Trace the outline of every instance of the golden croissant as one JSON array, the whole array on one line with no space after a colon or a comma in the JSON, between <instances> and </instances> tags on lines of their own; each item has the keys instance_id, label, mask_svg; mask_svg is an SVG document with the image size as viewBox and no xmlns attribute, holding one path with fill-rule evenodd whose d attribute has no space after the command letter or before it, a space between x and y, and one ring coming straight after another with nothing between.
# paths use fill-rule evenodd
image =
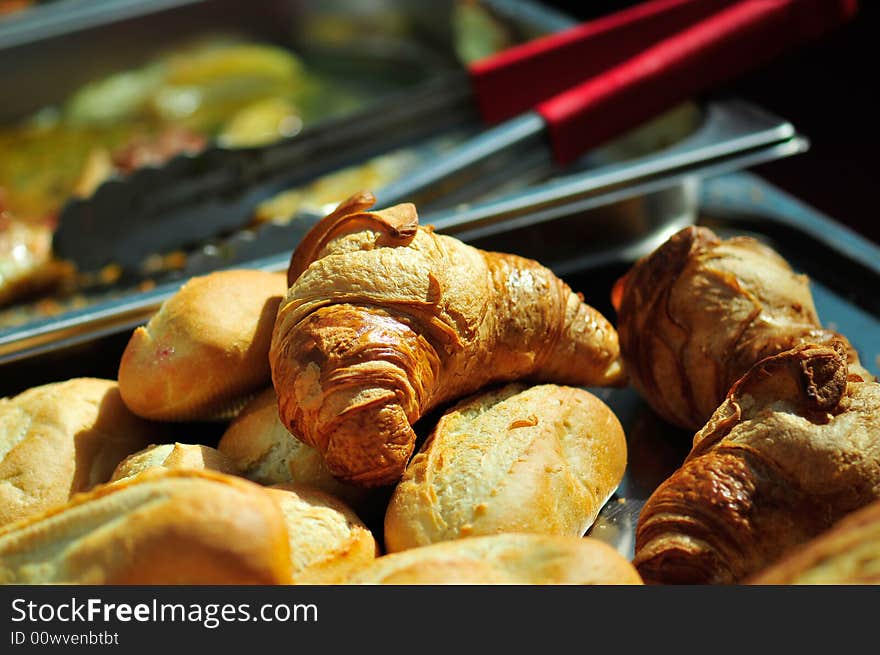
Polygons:
<instances>
[{"instance_id":1,"label":"golden croissant","mask_svg":"<svg viewBox=\"0 0 880 655\"><path fill-rule=\"evenodd\" d=\"M832 527L807 543L795 549L778 561L745 581L747 584L766 585L875 585L880 584L880 499L846 516Z\"/></svg>"},{"instance_id":2,"label":"golden croissant","mask_svg":"<svg viewBox=\"0 0 880 655\"><path fill-rule=\"evenodd\" d=\"M419 225L415 206L406 203L381 211L368 211L376 200L366 192L348 199L313 228L293 254L288 279L291 286L279 309L272 338L270 357L273 383L278 396L279 416L288 429L321 452L330 471L337 478L367 486L387 485L400 479L417 439L411 425L432 408L475 391L489 383L526 379L582 386L623 384L624 375L614 326L555 275L537 262L512 255L484 252Z\"/></svg>"},{"instance_id":3,"label":"golden croissant","mask_svg":"<svg viewBox=\"0 0 880 655\"><path fill-rule=\"evenodd\" d=\"M692 226L682 230L634 266L614 287L612 300L618 315L617 326L622 354L632 384L657 413L671 423L695 431L702 427L724 399L729 389L755 362L803 343L827 343L836 339L846 344L851 370L870 380L871 376L860 366L856 352L841 335L821 327L806 276L796 274L779 254L750 236L720 240L709 228Z\"/></svg>"},{"instance_id":4,"label":"golden croissant","mask_svg":"<svg viewBox=\"0 0 880 655\"><path fill-rule=\"evenodd\" d=\"M880 385L848 373L845 344L834 342L830 346L805 344L758 362L735 386L704 428L695 436L693 447L682 467L655 490L641 511L637 527L634 563L647 583L737 583L763 569L791 549L805 543L848 514L880 498Z\"/></svg>"}]
</instances>

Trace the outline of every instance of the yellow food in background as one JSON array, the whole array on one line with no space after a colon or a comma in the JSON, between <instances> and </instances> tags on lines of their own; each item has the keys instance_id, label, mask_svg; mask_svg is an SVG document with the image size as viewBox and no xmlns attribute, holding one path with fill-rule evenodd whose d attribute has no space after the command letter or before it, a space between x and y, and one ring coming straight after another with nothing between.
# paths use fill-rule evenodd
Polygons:
<instances>
[{"instance_id":1,"label":"yellow food in background","mask_svg":"<svg viewBox=\"0 0 880 655\"><path fill-rule=\"evenodd\" d=\"M204 41L159 57L139 69L123 71L85 85L58 107L46 108L17 125L0 129L0 188L5 189L5 206L14 216L24 219L37 219L58 212L65 202L80 189L94 190L98 179L81 186L84 169L98 151L112 152L141 137L149 139L170 128L186 128L210 140L219 136L230 145L257 145L295 134L303 122L299 99L302 95L314 96L317 81L307 80L303 63L292 52L278 46L230 41Z\"/></svg>"}]
</instances>

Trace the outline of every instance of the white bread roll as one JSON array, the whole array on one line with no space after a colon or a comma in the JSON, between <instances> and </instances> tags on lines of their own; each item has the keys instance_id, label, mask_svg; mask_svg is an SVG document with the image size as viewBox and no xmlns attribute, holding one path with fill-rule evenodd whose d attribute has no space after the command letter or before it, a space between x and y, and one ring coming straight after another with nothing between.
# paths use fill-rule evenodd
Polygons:
<instances>
[{"instance_id":1,"label":"white bread roll","mask_svg":"<svg viewBox=\"0 0 880 655\"><path fill-rule=\"evenodd\" d=\"M176 294L164 302L147 324L135 330L121 358L118 377L123 400L134 413L147 418L167 421L208 420L231 417L251 396L270 382L268 352L277 309L287 289L286 274L242 269L216 272L190 279Z\"/></svg>"},{"instance_id":2,"label":"white bread roll","mask_svg":"<svg viewBox=\"0 0 880 655\"><path fill-rule=\"evenodd\" d=\"M585 533L620 482L626 466L626 444L623 429L613 412L597 397L582 389L548 384L532 386L513 384L465 399L444 414L426 443L411 461L390 502L385 517L385 544L389 553L462 537L512 532L580 537Z\"/></svg>"},{"instance_id":3,"label":"white bread roll","mask_svg":"<svg viewBox=\"0 0 880 655\"><path fill-rule=\"evenodd\" d=\"M212 472L157 469L74 496L68 504L0 528L0 584L282 584L290 581L290 555L284 518L275 500L261 487L244 479Z\"/></svg>"},{"instance_id":4,"label":"white bread roll","mask_svg":"<svg viewBox=\"0 0 880 655\"><path fill-rule=\"evenodd\" d=\"M90 378L76 378L34 387L14 397L0 399L0 526L67 502L72 495L108 481L118 464L123 458L161 439L161 427L134 416L124 405L115 381Z\"/></svg>"},{"instance_id":5,"label":"white bread roll","mask_svg":"<svg viewBox=\"0 0 880 655\"><path fill-rule=\"evenodd\" d=\"M238 469L230 459L216 449L201 444L184 444L176 442L167 444L152 445L127 457L121 461L114 471L110 480L114 481L133 476L153 468L167 468L193 470L210 470L233 475L238 475Z\"/></svg>"},{"instance_id":6,"label":"white bread roll","mask_svg":"<svg viewBox=\"0 0 880 655\"><path fill-rule=\"evenodd\" d=\"M292 583L297 584L331 584L339 582L370 563L377 557L378 549L374 537L353 511L337 499L319 490L302 485L283 483L265 489L276 500L283 512L287 526L292 567Z\"/></svg>"},{"instance_id":7,"label":"white bread roll","mask_svg":"<svg viewBox=\"0 0 880 655\"><path fill-rule=\"evenodd\" d=\"M230 424L219 441L217 448L234 463L244 477L264 485L272 485L287 482L312 486L340 499L358 511L371 494L368 490L338 481L328 471L319 452L291 435L279 419L275 391L270 386L252 400Z\"/></svg>"},{"instance_id":8,"label":"white bread roll","mask_svg":"<svg viewBox=\"0 0 880 655\"><path fill-rule=\"evenodd\" d=\"M380 557L372 564L351 576L346 582L350 584L434 585L447 584L609 585L638 585L643 583L634 567L612 547L596 539L527 534L505 534L466 538L413 549Z\"/></svg>"}]
</instances>

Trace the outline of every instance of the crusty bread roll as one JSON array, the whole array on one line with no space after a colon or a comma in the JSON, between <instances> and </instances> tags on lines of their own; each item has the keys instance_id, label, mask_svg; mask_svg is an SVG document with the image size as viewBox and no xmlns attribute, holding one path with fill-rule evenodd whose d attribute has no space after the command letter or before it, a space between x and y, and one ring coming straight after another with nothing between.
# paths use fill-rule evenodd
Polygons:
<instances>
[{"instance_id":1,"label":"crusty bread roll","mask_svg":"<svg viewBox=\"0 0 880 655\"><path fill-rule=\"evenodd\" d=\"M282 483L267 488L267 492L277 501L286 519L292 566L292 582L296 584L331 584L339 582L373 561L378 553L377 544L372 534L352 510L340 501L321 491L304 485Z\"/></svg>"},{"instance_id":2,"label":"crusty bread roll","mask_svg":"<svg viewBox=\"0 0 880 655\"><path fill-rule=\"evenodd\" d=\"M389 504L385 518L385 545L390 552L468 536L513 532L582 536L619 484L626 466L626 443L623 430L615 414L598 398L584 389L550 384L531 386L512 384L467 398L445 413L423 447L410 463Z\"/></svg>"},{"instance_id":3,"label":"crusty bread roll","mask_svg":"<svg viewBox=\"0 0 880 655\"><path fill-rule=\"evenodd\" d=\"M465 538L386 555L376 559L374 563L351 576L346 582L350 584L381 584L404 585L427 584L522 584L537 585L554 584L577 585L637 585L642 583L637 571L626 559L610 546L596 539L543 535L506 533L497 535Z\"/></svg>"},{"instance_id":4,"label":"crusty bread roll","mask_svg":"<svg viewBox=\"0 0 880 655\"><path fill-rule=\"evenodd\" d=\"M368 490L336 480L328 471L319 452L291 435L279 419L276 396L273 388L269 387L250 402L230 424L218 443L218 450L230 459L246 478L264 485L271 485L286 482L308 485L323 491L342 500L356 509L361 508L370 494Z\"/></svg>"},{"instance_id":5,"label":"crusty bread roll","mask_svg":"<svg viewBox=\"0 0 880 655\"><path fill-rule=\"evenodd\" d=\"M747 581L748 584L763 585L841 585L845 584L872 585L880 584L880 501L876 501L845 517L830 529L802 546L791 551L778 561Z\"/></svg>"},{"instance_id":6,"label":"crusty bread roll","mask_svg":"<svg viewBox=\"0 0 880 655\"><path fill-rule=\"evenodd\" d=\"M175 442L167 444L153 445L127 457L118 464L111 477L111 482L136 475L142 472L156 467L195 470L211 470L223 473L236 475L239 471L233 462L225 455L216 449L198 444L184 444Z\"/></svg>"},{"instance_id":7,"label":"crusty bread roll","mask_svg":"<svg viewBox=\"0 0 880 655\"><path fill-rule=\"evenodd\" d=\"M124 405L115 381L90 378L75 378L69 380L35 387L11 398L0 399L0 525L5 524L67 502L72 495L109 480L117 464L125 457L162 438L161 427L134 416Z\"/></svg>"},{"instance_id":8,"label":"crusty bread roll","mask_svg":"<svg viewBox=\"0 0 880 655\"><path fill-rule=\"evenodd\" d=\"M0 529L0 583L31 584L274 584L289 583L291 567L287 533L282 512L271 496L259 486L244 479L212 472L156 469L126 480L100 486L93 491L75 496L68 504Z\"/></svg>"},{"instance_id":9,"label":"crusty bread roll","mask_svg":"<svg viewBox=\"0 0 880 655\"><path fill-rule=\"evenodd\" d=\"M418 441L413 425L432 411L489 385L524 379L583 386L623 385L626 381L613 324L539 262L509 254L483 251L419 225L415 205L404 203L378 211L368 211L376 199L371 193L358 193L343 202L308 231L293 254L287 276L291 286L279 308L269 354L281 421L298 437L319 450L333 476L368 488L398 483Z\"/></svg>"},{"instance_id":10,"label":"crusty bread roll","mask_svg":"<svg viewBox=\"0 0 880 655\"><path fill-rule=\"evenodd\" d=\"M123 399L132 411L146 418L174 421L225 418L235 413L252 394L270 383L268 352L278 306L287 289L285 275L254 270L227 270L192 278L173 296L166 301L146 325L135 330L122 356L118 378Z\"/></svg>"}]
</instances>

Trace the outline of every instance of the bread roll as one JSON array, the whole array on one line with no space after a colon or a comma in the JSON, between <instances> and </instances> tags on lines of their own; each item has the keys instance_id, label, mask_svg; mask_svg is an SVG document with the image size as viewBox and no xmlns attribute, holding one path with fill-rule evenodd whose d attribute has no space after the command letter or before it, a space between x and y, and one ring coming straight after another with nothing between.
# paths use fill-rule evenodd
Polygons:
<instances>
[{"instance_id":1,"label":"bread roll","mask_svg":"<svg viewBox=\"0 0 880 655\"><path fill-rule=\"evenodd\" d=\"M122 356L118 378L123 399L132 411L143 417L159 420L176 421L227 418L237 411L251 395L270 383L268 353L277 308L287 288L285 275L253 270L227 270L192 278L173 296L166 301L146 325L135 330Z\"/></svg>"},{"instance_id":2,"label":"bread roll","mask_svg":"<svg viewBox=\"0 0 880 655\"><path fill-rule=\"evenodd\" d=\"M75 378L70 380L34 387L12 398L0 399L0 525L5 524L67 502L72 495L108 481L118 463L125 457L162 438L160 427L134 416L124 405L115 381L90 378Z\"/></svg>"},{"instance_id":3,"label":"bread roll","mask_svg":"<svg viewBox=\"0 0 880 655\"><path fill-rule=\"evenodd\" d=\"M279 419L275 390L270 387L253 399L231 423L219 441L218 450L230 459L244 476L263 485L271 485L286 482L308 485L323 491L342 500L356 509L362 506L370 494L368 490L338 481L328 471L319 452L291 435Z\"/></svg>"},{"instance_id":4,"label":"bread roll","mask_svg":"<svg viewBox=\"0 0 880 655\"><path fill-rule=\"evenodd\" d=\"M69 504L0 529L0 583L29 584L278 584L290 581L291 562L284 518L276 502L261 487L243 479L210 472L158 469L75 496Z\"/></svg>"},{"instance_id":5,"label":"bread roll","mask_svg":"<svg viewBox=\"0 0 880 655\"><path fill-rule=\"evenodd\" d=\"M626 382L614 326L550 270L535 261L513 255L483 251L419 225L416 208L408 202L377 211L367 211L376 200L370 193L352 195L312 228L295 250L287 275L291 285L279 309L272 340L270 358L281 420L296 436L319 450L333 476L368 488L399 483L418 440L413 425L429 413L487 386L524 379L582 386L622 385Z\"/></svg>"},{"instance_id":6,"label":"bread roll","mask_svg":"<svg viewBox=\"0 0 880 655\"><path fill-rule=\"evenodd\" d=\"M626 441L619 420L603 402L584 389L549 384L533 386L513 384L471 396L445 413L423 447L410 463L391 500L385 518L385 545L390 552L463 537L508 532L536 533L579 537L587 530L618 485L626 468Z\"/></svg>"},{"instance_id":7,"label":"bread roll","mask_svg":"<svg viewBox=\"0 0 880 655\"><path fill-rule=\"evenodd\" d=\"M351 509L335 498L316 489L284 482L267 488L267 492L276 500L283 512L287 526L292 568L292 581L296 584L330 584L337 583L373 561L378 553L377 544L371 533Z\"/></svg>"},{"instance_id":8,"label":"bread roll","mask_svg":"<svg viewBox=\"0 0 880 655\"><path fill-rule=\"evenodd\" d=\"M880 500L875 502L845 517L830 529L806 544L792 551L777 562L749 580L748 584L765 585L805 585L880 584Z\"/></svg>"},{"instance_id":9,"label":"bread roll","mask_svg":"<svg viewBox=\"0 0 880 655\"><path fill-rule=\"evenodd\" d=\"M110 480L115 481L138 474L152 468L169 468L193 470L211 470L228 474L238 474L238 469L230 459L216 449L207 446L196 444L184 444L176 443L169 444L152 445L145 449L126 457L116 468Z\"/></svg>"},{"instance_id":10,"label":"bread roll","mask_svg":"<svg viewBox=\"0 0 880 655\"><path fill-rule=\"evenodd\" d=\"M383 584L402 585L431 584L630 585L641 585L641 579L633 566L612 547L596 539L542 535L505 533L498 535L467 538L385 555L347 580L348 584Z\"/></svg>"}]
</instances>

